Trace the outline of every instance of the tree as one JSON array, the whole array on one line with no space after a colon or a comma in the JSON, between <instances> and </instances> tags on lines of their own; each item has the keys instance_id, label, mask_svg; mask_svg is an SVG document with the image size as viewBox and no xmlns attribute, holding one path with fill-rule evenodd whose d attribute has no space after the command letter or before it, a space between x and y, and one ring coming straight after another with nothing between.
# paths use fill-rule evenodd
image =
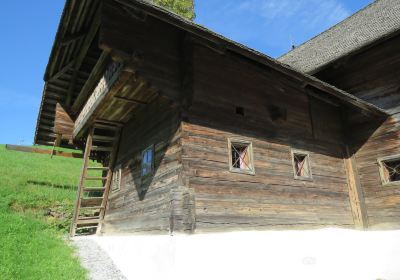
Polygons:
<instances>
[{"instance_id":1,"label":"tree","mask_svg":"<svg viewBox=\"0 0 400 280\"><path fill-rule=\"evenodd\" d=\"M195 18L194 5L194 0L149 0L152 2L157 5L161 6L174 12L188 19L192 20Z\"/></svg>"}]
</instances>

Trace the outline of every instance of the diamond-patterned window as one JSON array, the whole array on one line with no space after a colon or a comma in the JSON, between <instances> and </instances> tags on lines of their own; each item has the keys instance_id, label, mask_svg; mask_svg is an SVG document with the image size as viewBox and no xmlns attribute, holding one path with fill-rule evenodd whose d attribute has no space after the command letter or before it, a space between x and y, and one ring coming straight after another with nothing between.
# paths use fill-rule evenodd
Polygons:
<instances>
[{"instance_id":1,"label":"diamond-patterned window","mask_svg":"<svg viewBox=\"0 0 400 280\"><path fill-rule=\"evenodd\" d=\"M396 156L387 157L379 159L378 158L378 162L380 167L380 173L383 185L400 184L400 155L396 155Z\"/></svg>"},{"instance_id":2,"label":"diamond-patterned window","mask_svg":"<svg viewBox=\"0 0 400 280\"><path fill-rule=\"evenodd\" d=\"M310 164L310 158L308 153L300 151L292 151L292 161L294 174L294 178L297 179L312 179L312 176Z\"/></svg>"},{"instance_id":3,"label":"diamond-patterned window","mask_svg":"<svg viewBox=\"0 0 400 280\"><path fill-rule=\"evenodd\" d=\"M235 172L251 174L254 174L255 170L254 169L253 158L252 143L247 141L237 140L233 140L229 139L228 141L229 157L230 171Z\"/></svg>"}]
</instances>

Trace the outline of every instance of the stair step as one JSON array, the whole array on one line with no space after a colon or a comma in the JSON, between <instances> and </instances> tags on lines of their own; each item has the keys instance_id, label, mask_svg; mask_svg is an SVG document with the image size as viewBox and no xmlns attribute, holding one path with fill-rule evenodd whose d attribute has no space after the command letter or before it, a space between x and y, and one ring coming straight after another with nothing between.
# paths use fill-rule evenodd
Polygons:
<instances>
[{"instance_id":1,"label":"stair step","mask_svg":"<svg viewBox=\"0 0 400 280\"><path fill-rule=\"evenodd\" d=\"M97 129L110 130L116 131L120 129L120 127L118 126L113 125L109 124L97 123L93 126Z\"/></svg>"},{"instance_id":2,"label":"stair step","mask_svg":"<svg viewBox=\"0 0 400 280\"><path fill-rule=\"evenodd\" d=\"M92 210L103 209L106 207L100 206L90 206L88 207L80 207L81 210Z\"/></svg>"},{"instance_id":3,"label":"stair step","mask_svg":"<svg viewBox=\"0 0 400 280\"><path fill-rule=\"evenodd\" d=\"M77 220L76 224L79 225L95 224L97 223L97 225L100 221L100 219L98 218L94 219L91 219Z\"/></svg>"},{"instance_id":4,"label":"stair step","mask_svg":"<svg viewBox=\"0 0 400 280\"><path fill-rule=\"evenodd\" d=\"M115 139L115 137L111 136L95 135L94 134L93 139L94 141L107 142L113 142Z\"/></svg>"},{"instance_id":5,"label":"stair step","mask_svg":"<svg viewBox=\"0 0 400 280\"><path fill-rule=\"evenodd\" d=\"M100 198L87 198L81 199L81 207L92 207L101 206L103 201L103 197L98 197Z\"/></svg>"},{"instance_id":6,"label":"stair step","mask_svg":"<svg viewBox=\"0 0 400 280\"><path fill-rule=\"evenodd\" d=\"M103 187L87 187L83 188L83 191L86 192L96 192L105 191L105 188Z\"/></svg>"},{"instance_id":7,"label":"stair step","mask_svg":"<svg viewBox=\"0 0 400 280\"><path fill-rule=\"evenodd\" d=\"M92 146L91 150L94 151L100 151L111 152L113 149L113 147L108 147L96 146Z\"/></svg>"},{"instance_id":8,"label":"stair step","mask_svg":"<svg viewBox=\"0 0 400 280\"><path fill-rule=\"evenodd\" d=\"M77 227L76 230L87 229L91 229L96 228L99 226L97 225L92 225L90 226L85 226Z\"/></svg>"},{"instance_id":9,"label":"stair step","mask_svg":"<svg viewBox=\"0 0 400 280\"><path fill-rule=\"evenodd\" d=\"M106 177L85 177L85 180L105 180L108 178Z\"/></svg>"},{"instance_id":10,"label":"stair step","mask_svg":"<svg viewBox=\"0 0 400 280\"><path fill-rule=\"evenodd\" d=\"M109 167L87 167L88 170L105 170L105 171L109 170Z\"/></svg>"},{"instance_id":11,"label":"stair step","mask_svg":"<svg viewBox=\"0 0 400 280\"><path fill-rule=\"evenodd\" d=\"M79 221L88 220L92 220L99 219L99 216L79 216L77 220Z\"/></svg>"}]
</instances>

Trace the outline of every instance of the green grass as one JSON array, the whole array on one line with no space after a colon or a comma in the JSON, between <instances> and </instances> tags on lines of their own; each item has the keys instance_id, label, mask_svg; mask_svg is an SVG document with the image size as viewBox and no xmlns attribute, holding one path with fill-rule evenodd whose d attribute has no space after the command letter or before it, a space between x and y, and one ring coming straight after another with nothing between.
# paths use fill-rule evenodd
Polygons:
<instances>
[{"instance_id":1,"label":"green grass","mask_svg":"<svg viewBox=\"0 0 400 280\"><path fill-rule=\"evenodd\" d=\"M76 194L76 188L79 178L82 160L58 157L51 158L47 155L18 152L5 150L4 145L0 145L0 279L86 279L86 271L80 266L79 261L74 255L73 249L67 243L65 239L69 226Z\"/></svg>"}]
</instances>

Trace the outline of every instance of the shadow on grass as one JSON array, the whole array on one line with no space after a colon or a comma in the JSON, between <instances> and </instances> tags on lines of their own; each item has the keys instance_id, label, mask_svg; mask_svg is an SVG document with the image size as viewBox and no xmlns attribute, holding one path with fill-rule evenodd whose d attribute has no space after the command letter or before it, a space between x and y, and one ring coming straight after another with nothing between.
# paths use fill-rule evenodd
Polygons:
<instances>
[{"instance_id":1,"label":"shadow on grass","mask_svg":"<svg viewBox=\"0 0 400 280\"><path fill-rule=\"evenodd\" d=\"M41 186L44 186L54 188L62 189L75 190L77 187L73 185L66 185L56 184L44 181L28 180L27 183L30 184Z\"/></svg>"}]
</instances>

